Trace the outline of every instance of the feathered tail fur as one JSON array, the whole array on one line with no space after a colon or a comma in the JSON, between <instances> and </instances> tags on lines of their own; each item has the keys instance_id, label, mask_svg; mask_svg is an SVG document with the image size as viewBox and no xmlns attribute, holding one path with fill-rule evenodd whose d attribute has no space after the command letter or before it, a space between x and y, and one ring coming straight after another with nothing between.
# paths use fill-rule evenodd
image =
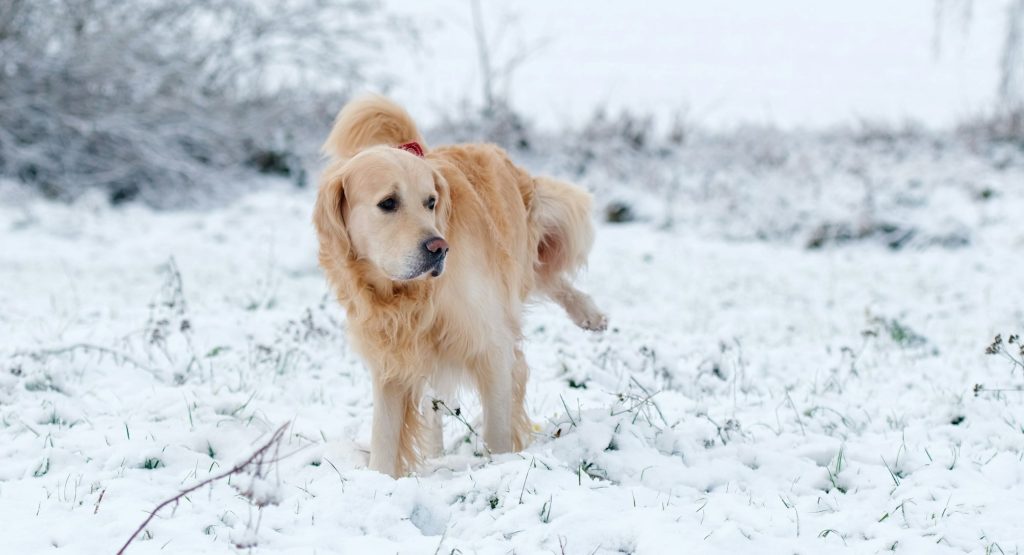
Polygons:
<instances>
[{"instance_id":1,"label":"feathered tail fur","mask_svg":"<svg viewBox=\"0 0 1024 555\"><path fill-rule=\"evenodd\" d=\"M377 145L388 145L395 146L415 141L426 151L426 145L412 118L403 108L386 98L378 95L366 95L357 98L346 104L336 117L334 125L321 150L325 155L336 159L347 160L365 148Z\"/></svg>"}]
</instances>

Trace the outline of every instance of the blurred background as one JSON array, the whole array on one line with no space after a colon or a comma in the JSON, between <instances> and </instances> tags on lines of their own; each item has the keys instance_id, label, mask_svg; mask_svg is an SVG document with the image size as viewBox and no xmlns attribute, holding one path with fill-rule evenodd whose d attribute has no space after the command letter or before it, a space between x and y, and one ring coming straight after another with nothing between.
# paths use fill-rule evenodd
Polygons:
<instances>
[{"instance_id":1,"label":"blurred background","mask_svg":"<svg viewBox=\"0 0 1024 555\"><path fill-rule=\"evenodd\" d=\"M626 108L655 115L661 121L683 111L693 122L716 127L755 122L792 128L829 126L865 118L898 122L909 118L934 126L948 126L991 108L996 96L1003 49L1006 45L1009 2L911 0L897 3L875 0L826 6L812 0L783 0L767 4L738 0L718 2L659 2L641 10L631 4L568 1L483 5L483 24L496 68L513 61L515 71L497 71L497 88L535 121L551 128L584 121L599 106L615 111ZM393 0L387 5L420 21L444 18L448 31L426 35L423 53L399 54L389 60L404 78L394 93L424 113L439 112L468 91L480 91L480 71L473 35L476 26L465 0L450 0L423 5L409 1Z\"/></svg>"},{"instance_id":2,"label":"blurred background","mask_svg":"<svg viewBox=\"0 0 1024 555\"><path fill-rule=\"evenodd\" d=\"M433 141L488 140L528 153L530 165L586 175L594 154L579 149L622 141L631 155L661 148L677 153L712 136L734 143L739 155L747 155L749 133L737 137L736 129L754 127L760 132L908 132L950 135L969 132L1020 146L1024 75L1024 1L913 0L897 3L875 0L826 7L812 0L693 2L660 2L643 7L578 0L508 4L463 0L414 1L240 0L189 1L4 0L0 8L0 175L7 185L64 201L97 190L114 203L137 200L158 207L183 207L235 196L239 179L251 190L262 176L282 177L299 187L308 186L317 168L317 148L336 110L353 94L368 89L390 95L410 109ZM668 180L687 181L677 170Z\"/></svg>"}]
</instances>

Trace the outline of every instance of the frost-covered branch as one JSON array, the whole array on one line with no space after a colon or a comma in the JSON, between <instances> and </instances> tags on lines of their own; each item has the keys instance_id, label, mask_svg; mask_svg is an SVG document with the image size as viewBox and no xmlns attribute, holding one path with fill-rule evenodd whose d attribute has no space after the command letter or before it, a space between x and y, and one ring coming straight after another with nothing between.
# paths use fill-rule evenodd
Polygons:
<instances>
[{"instance_id":1,"label":"frost-covered branch","mask_svg":"<svg viewBox=\"0 0 1024 555\"><path fill-rule=\"evenodd\" d=\"M376 4L367 1L285 0L270 3L259 0L136 0L9 0L0 5L0 57L4 65L0 88L0 175L17 180L55 198L73 198L88 189L105 190L114 202L136 198L161 206L187 204L197 196L230 195L227 189L244 167L287 175L301 184L305 162L312 162L313 145L348 92L375 76L365 73L366 62L385 37L412 35L409 26L386 16Z\"/></svg>"}]
</instances>

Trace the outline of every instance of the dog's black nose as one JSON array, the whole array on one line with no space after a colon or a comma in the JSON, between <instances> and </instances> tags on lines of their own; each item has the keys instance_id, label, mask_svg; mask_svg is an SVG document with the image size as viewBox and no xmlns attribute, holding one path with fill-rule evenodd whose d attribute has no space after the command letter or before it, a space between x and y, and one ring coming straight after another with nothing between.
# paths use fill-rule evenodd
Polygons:
<instances>
[{"instance_id":1,"label":"dog's black nose","mask_svg":"<svg viewBox=\"0 0 1024 555\"><path fill-rule=\"evenodd\" d=\"M423 243L423 248L429 253L437 257L443 256L447 253L449 246L447 242L441 237L434 237L429 239Z\"/></svg>"}]
</instances>

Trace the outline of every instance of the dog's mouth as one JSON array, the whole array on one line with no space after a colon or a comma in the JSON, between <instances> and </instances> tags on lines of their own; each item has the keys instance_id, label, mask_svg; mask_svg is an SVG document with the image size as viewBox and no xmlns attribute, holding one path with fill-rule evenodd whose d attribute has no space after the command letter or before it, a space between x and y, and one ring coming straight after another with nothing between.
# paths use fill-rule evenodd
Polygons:
<instances>
[{"instance_id":1,"label":"dog's mouth","mask_svg":"<svg viewBox=\"0 0 1024 555\"><path fill-rule=\"evenodd\" d=\"M406 275L398 278L401 281L410 281L425 277L439 277L444 271L446 258L446 254L441 254L435 257L421 260L417 267Z\"/></svg>"},{"instance_id":2,"label":"dog's mouth","mask_svg":"<svg viewBox=\"0 0 1024 555\"><path fill-rule=\"evenodd\" d=\"M430 270L430 277L439 277L443 273L444 269L445 262L445 258L443 255L434 265Z\"/></svg>"}]
</instances>

